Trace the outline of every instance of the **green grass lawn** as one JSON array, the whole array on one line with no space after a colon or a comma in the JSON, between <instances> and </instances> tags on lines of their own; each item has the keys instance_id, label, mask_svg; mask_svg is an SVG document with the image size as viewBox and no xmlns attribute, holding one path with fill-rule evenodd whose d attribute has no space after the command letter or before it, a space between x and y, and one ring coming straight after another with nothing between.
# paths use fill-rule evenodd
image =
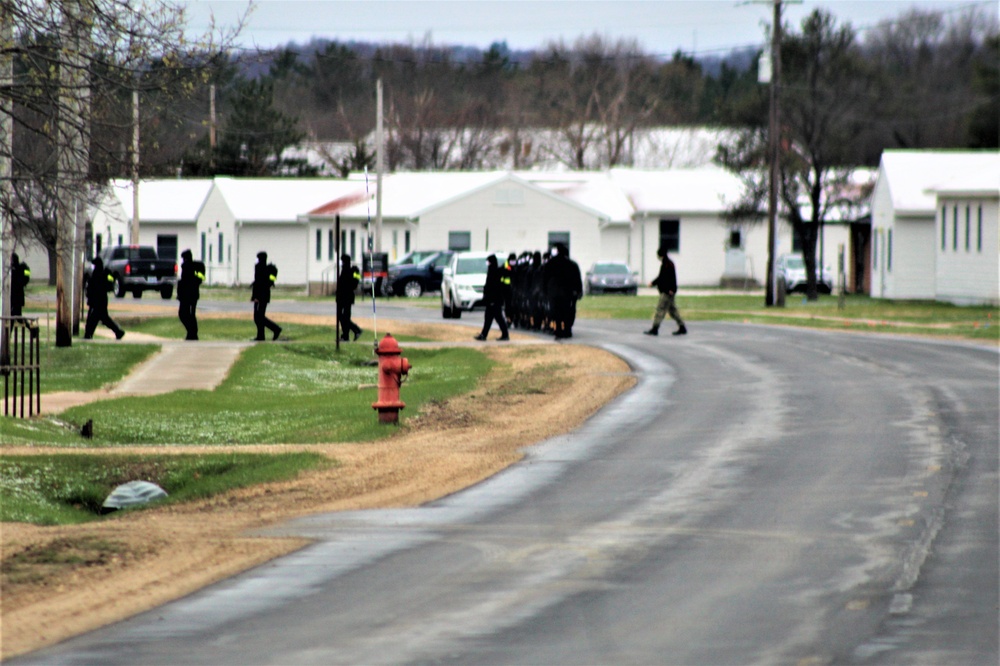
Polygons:
<instances>
[{"instance_id":1,"label":"green grass lawn","mask_svg":"<svg viewBox=\"0 0 1000 666\"><path fill-rule=\"evenodd\" d=\"M379 424L371 404L376 398L377 369L372 365L373 354L369 345L343 345L338 353L332 343L291 343L250 346L234 365L227 379L213 391L177 391L166 395L109 399L69 409L59 416L65 426L43 420L2 419L3 446L23 444L120 446L138 444L200 444L305 443L374 440L394 432ZM472 390L492 363L476 349L457 348L453 349L414 349L405 351L413 367L402 389L402 400L408 404L402 418L416 413L422 405ZM94 438L86 441L74 434L88 419L94 421ZM118 350L126 345L104 345Z\"/></svg>"},{"instance_id":2,"label":"green grass lawn","mask_svg":"<svg viewBox=\"0 0 1000 666\"><path fill-rule=\"evenodd\" d=\"M888 301L853 295L845 298L845 307L840 309L837 296L821 296L817 301L807 302L798 294L789 295L783 308L765 306L762 295L684 295L682 291L677 298L677 306L686 321L741 321L846 330L866 330L997 341L1000 337L1000 308L984 306L961 306L929 301ZM657 303L657 296L609 296L584 297L578 304L578 318L651 319Z\"/></svg>"},{"instance_id":3,"label":"green grass lawn","mask_svg":"<svg viewBox=\"0 0 1000 666\"><path fill-rule=\"evenodd\" d=\"M331 464L328 459L317 453L303 452L269 455L226 452L217 454L158 456L136 455L89 455L77 454L6 456L0 458L0 520L48 525L80 523L96 519L102 514L102 503L116 486L133 480L143 480L158 484L169 496L145 506L154 506L202 498L233 489L292 478L304 470Z\"/></svg>"}]
</instances>

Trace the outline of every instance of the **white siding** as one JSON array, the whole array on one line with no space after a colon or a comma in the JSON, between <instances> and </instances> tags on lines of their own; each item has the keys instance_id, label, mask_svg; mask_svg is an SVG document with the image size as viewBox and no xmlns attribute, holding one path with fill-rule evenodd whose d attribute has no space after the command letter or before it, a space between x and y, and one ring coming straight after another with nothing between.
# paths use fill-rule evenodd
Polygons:
<instances>
[{"instance_id":1,"label":"white siding","mask_svg":"<svg viewBox=\"0 0 1000 666\"><path fill-rule=\"evenodd\" d=\"M939 202L935 225L934 245L937 253L936 278L937 298L959 304L998 304L1000 297L1000 240L997 235L1000 224L1000 210L997 199L987 198L957 199L942 199ZM959 227L958 250L954 245L953 213L957 205L959 212ZM945 246L941 246L941 206L947 211ZM968 246L966 242L965 212L968 207L970 217ZM979 236L979 214L981 210L982 216L982 237Z\"/></svg>"},{"instance_id":2,"label":"white siding","mask_svg":"<svg viewBox=\"0 0 1000 666\"><path fill-rule=\"evenodd\" d=\"M891 250L891 262L886 258L884 273L887 286L886 297L896 299L935 299L935 225L933 217L896 217L890 246L887 233L883 246L878 249L882 256Z\"/></svg>"},{"instance_id":3,"label":"white siding","mask_svg":"<svg viewBox=\"0 0 1000 666\"><path fill-rule=\"evenodd\" d=\"M467 231L471 233L471 250L491 250L519 253L523 251L547 250L549 232L570 232L570 255L583 269L601 257L601 235L597 216L569 202L514 181L505 181L496 185L488 187L426 213L420 217L419 248L448 248L448 231Z\"/></svg>"},{"instance_id":4,"label":"white siding","mask_svg":"<svg viewBox=\"0 0 1000 666\"><path fill-rule=\"evenodd\" d=\"M872 234L871 297L893 297L889 294L888 279L888 274L885 268L885 243L888 229L894 225L894 209L884 164L880 168L871 200Z\"/></svg>"},{"instance_id":5,"label":"white siding","mask_svg":"<svg viewBox=\"0 0 1000 666\"><path fill-rule=\"evenodd\" d=\"M236 231L236 223L232 211L219 188L213 186L198 217L196 225L196 237L191 247L194 258L205 262L207 271L206 283L212 285L230 285L238 282L234 267L238 261L238 241ZM224 250L222 263L218 261L218 236L221 232L223 239ZM233 248L231 256L226 248L229 244ZM202 238L204 234L204 254L202 254Z\"/></svg>"},{"instance_id":6,"label":"white siding","mask_svg":"<svg viewBox=\"0 0 1000 666\"><path fill-rule=\"evenodd\" d=\"M632 245L633 269L639 271L641 284L647 284L658 274L660 262L656 255L659 244L659 219L680 219L679 251L669 253L677 268L678 285L683 286L716 287L726 272L727 254L732 227L724 222L719 215L676 215L664 214L654 217L643 217L637 221ZM766 279L768 253L767 248L768 226L761 224L743 226L743 250L745 254L745 276L759 285ZM791 237L786 225L778 225L778 254L791 251Z\"/></svg>"},{"instance_id":7,"label":"white siding","mask_svg":"<svg viewBox=\"0 0 1000 666\"><path fill-rule=\"evenodd\" d=\"M241 225L238 237L239 252L238 271L233 277L233 283L248 285L252 283L257 254L262 251L267 253L269 263L273 263L278 269L277 285L305 285L307 281L308 262L307 261L309 247L306 224L290 224L282 222L274 224L263 224Z\"/></svg>"}]
</instances>

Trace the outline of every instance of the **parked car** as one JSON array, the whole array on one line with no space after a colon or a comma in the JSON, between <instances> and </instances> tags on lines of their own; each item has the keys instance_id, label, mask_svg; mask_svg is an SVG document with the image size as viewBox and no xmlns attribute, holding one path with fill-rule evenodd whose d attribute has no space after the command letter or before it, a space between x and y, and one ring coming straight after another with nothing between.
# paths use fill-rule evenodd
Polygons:
<instances>
[{"instance_id":1,"label":"parked car","mask_svg":"<svg viewBox=\"0 0 1000 666\"><path fill-rule=\"evenodd\" d=\"M410 263L398 263L389 267L388 275L384 284L384 291L386 295L395 295L416 298L427 292L439 291L441 287L443 270L454 253L450 251L437 251L428 254L418 261Z\"/></svg>"},{"instance_id":2,"label":"parked car","mask_svg":"<svg viewBox=\"0 0 1000 666\"><path fill-rule=\"evenodd\" d=\"M585 275L584 288L587 294L623 293L636 296L638 287L637 274L632 272L627 263L603 261L594 263Z\"/></svg>"},{"instance_id":3,"label":"parked car","mask_svg":"<svg viewBox=\"0 0 1000 666\"><path fill-rule=\"evenodd\" d=\"M441 251L442 250L411 250L394 262L393 265L416 264L420 262L428 257Z\"/></svg>"},{"instance_id":4,"label":"parked car","mask_svg":"<svg viewBox=\"0 0 1000 666\"><path fill-rule=\"evenodd\" d=\"M780 255L776 263L776 279L784 281L786 292L805 291L807 282L805 262L802 255ZM826 293L832 293L834 284L831 269L827 267L822 267L821 275L817 275L817 290Z\"/></svg>"},{"instance_id":5,"label":"parked car","mask_svg":"<svg viewBox=\"0 0 1000 666\"><path fill-rule=\"evenodd\" d=\"M105 268L114 279L113 289L115 296L119 298L124 297L126 292L131 292L135 298L140 298L144 291L154 290L159 292L163 299L171 299L177 279L178 267L174 260L159 258L153 246L107 246L98 255L102 260ZM88 282L93 267L88 263L84 273L84 283Z\"/></svg>"},{"instance_id":6,"label":"parked car","mask_svg":"<svg viewBox=\"0 0 1000 666\"><path fill-rule=\"evenodd\" d=\"M497 256L500 266L504 263L508 254L501 252L467 252L455 252L443 271L441 288L442 318L460 318L463 310L471 311L476 307L483 307L483 290L486 281L487 267L487 258L492 254Z\"/></svg>"}]
</instances>

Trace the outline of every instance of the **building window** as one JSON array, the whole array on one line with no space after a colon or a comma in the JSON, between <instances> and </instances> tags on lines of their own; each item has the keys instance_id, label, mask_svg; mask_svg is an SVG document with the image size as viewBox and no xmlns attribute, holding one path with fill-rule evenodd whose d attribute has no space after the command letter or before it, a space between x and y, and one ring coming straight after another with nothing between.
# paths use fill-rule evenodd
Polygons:
<instances>
[{"instance_id":1,"label":"building window","mask_svg":"<svg viewBox=\"0 0 1000 666\"><path fill-rule=\"evenodd\" d=\"M356 250L356 230L351 229L350 234L350 246L349 244L350 252L351 257L357 257Z\"/></svg>"},{"instance_id":2,"label":"building window","mask_svg":"<svg viewBox=\"0 0 1000 666\"><path fill-rule=\"evenodd\" d=\"M176 261L178 256L178 239L176 235L169 235L157 234L157 253L160 258Z\"/></svg>"},{"instance_id":3,"label":"building window","mask_svg":"<svg viewBox=\"0 0 1000 666\"><path fill-rule=\"evenodd\" d=\"M739 249L743 246L742 239L742 234L741 230L737 229L731 229L729 236L728 247L731 249Z\"/></svg>"},{"instance_id":4,"label":"building window","mask_svg":"<svg viewBox=\"0 0 1000 666\"><path fill-rule=\"evenodd\" d=\"M959 223L958 218L958 207L957 205L953 207L953 229L952 248L954 252L958 250Z\"/></svg>"},{"instance_id":5,"label":"building window","mask_svg":"<svg viewBox=\"0 0 1000 666\"><path fill-rule=\"evenodd\" d=\"M206 259L206 250L207 236L205 232L200 233L200 261L204 262Z\"/></svg>"},{"instance_id":6,"label":"building window","mask_svg":"<svg viewBox=\"0 0 1000 666\"><path fill-rule=\"evenodd\" d=\"M971 207L966 204L965 215L965 249L967 253L971 250Z\"/></svg>"},{"instance_id":7,"label":"building window","mask_svg":"<svg viewBox=\"0 0 1000 666\"><path fill-rule=\"evenodd\" d=\"M315 258L318 262L322 257L322 232L320 229L316 229L315 234Z\"/></svg>"},{"instance_id":8,"label":"building window","mask_svg":"<svg viewBox=\"0 0 1000 666\"><path fill-rule=\"evenodd\" d=\"M941 210L941 248L942 252L946 251L947 243L947 209L943 206Z\"/></svg>"},{"instance_id":9,"label":"building window","mask_svg":"<svg viewBox=\"0 0 1000 666\"><path fill-rule=\"evenodd\" d=\"M659 222L659 248L663 249L669 252L679 252L679 230L680 220L675 220L661 219Z\"/></svg>"},{"instance_id":10,"label":"building window","mask_svg":"<svg viewBox=\"0 0 1000 666\"><path fill-rule=\"evenodd\" d=\"M872 235L873 248L872 249L872 263L873 269L878 269L878 250L879 246L878 242L879 236L881 233L881 229L875 229Z\"/></svg>"},{"instance_id":11,"label":"building window","mask_svg":"<svg viewBox=\"0 0 1000 666\"><path fill-rule=\"evenodd\" d=\"M452 251L467 251L471 249L471 232L465 231L450 231L448 235L448 249Z\"/></svg>"},{"instance_id":12,"label":"building window","mask_svg":"<svg viewBox=\"0 0 1000 666\"><path fill-rule=\"evenodd\" d=\"M886 254L886 270L891 273L892 270L892 234L893 230L891 228L887 231Z\"/></svg>"},{"instance_id":13,"label":"building window","mask_svg":"<svg viewBox=\"0 0 1000 666\"><path fill-rule=\"evenodd\" d=\"M118 235L118 240L117 245L122 246L124 243L123 235L121 234Z\"/></svg>"},{"instance_id":14,"label":"building window","mask_svg":"<svg viewBox=\"0 0 1000 666\"><path fill-rule=\"evenodd\" d=\"M99 254L102 249L103 234L97 234L95 238L96 244L96 253Z\"/></svg>"},{"instance_id":15,"label":"building window","mask_svg":"<svg viewBox=\"0 0 1000 666\"><path fill-rule=\"evenodd\" d=\"M568 254L570 250L570 232L548 232L548 249L550 250L557 244L565 245Z\"/></svg>"},{"instance_id":16,"label":"building window","mask_svg":"<svg viewBox=\"0 0 1000 666\"><path fill-rule=\"evenodd\" d=\"M411 240L410 231L404 231L404 253L408 253L411 249Z\"/></svg>"},{"instance_id":17,"label":"building window","mask_svg":"<svg viewBox=\"0 0 1000 666\"><path fill-rule=\"evenodd\" d=\"M334 259L335 245L335 237L334 232L331 228L328 232L328 260L331 261Z\"/></svg>"},{"instance_id":18,"label":"building window","mask_svg":"<svg viewBox=\"0 0 1000 666\"><path fill-rule=\"evenodd\" d=\"M224 254L223 233L220 232L218 235L218 246L219 250L218 255L218 260L221 265L224 261Z\"/></svg>"},{"instance_id":19,"label":"building window","mask_svg":"<svg viewBox=\"0 0 1000 666\"><path fill-rule=\"evenodd\" d=\"M978 208L977 231L977 251L982 253L983 222L983 217L982 208L981 204Z\"/></svg>"}]
</instances>

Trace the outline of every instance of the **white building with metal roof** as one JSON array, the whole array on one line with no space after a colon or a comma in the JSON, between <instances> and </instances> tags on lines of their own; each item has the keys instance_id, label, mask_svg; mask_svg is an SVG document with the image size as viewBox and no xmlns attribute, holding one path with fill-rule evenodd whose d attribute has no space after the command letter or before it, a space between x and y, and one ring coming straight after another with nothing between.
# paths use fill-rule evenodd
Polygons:
<instances>
[{"instance_id":1,"label":"white building with metal roof","mask_svg":"<svg viewBox=\"0 0 1000 666\"><path fill-rule=\"evenodd\" d=\"M962 268L957 266L972 257L952 257L957 248L941 250L942 216L938 208L936 187L943 186L961 173L988 173L994 171L1000 156L996 151L889 150L883 153L872 197L871 280L871 296L892 299L938 299L938 283L949 284L952 279L944 276ZM964 217L957 222L951 216L950 223L964 232ZM961 185L948 185L951 192L962 193ZM996 262L995 243L989 250L992 261ZM952 228L950 242L955 243L956 239ZM939 270L938 261L947 258Z\"/></svg>"}]
</instances>

